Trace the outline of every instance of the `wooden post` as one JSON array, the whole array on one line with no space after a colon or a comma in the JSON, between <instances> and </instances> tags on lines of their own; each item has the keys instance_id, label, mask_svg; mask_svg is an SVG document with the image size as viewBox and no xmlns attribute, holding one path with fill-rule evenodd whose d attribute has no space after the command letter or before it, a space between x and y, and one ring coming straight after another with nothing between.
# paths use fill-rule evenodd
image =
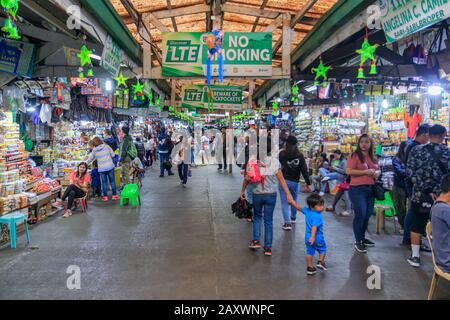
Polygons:
<instances>
[{"instance_id":1,"label":"wooden post","mask_svg":"<svg viewBox=\"0 0 450 320\"><path fill-rule=\"evenodd\" d=\"M144 39L143 44L143 78L146 79L151 79L152 75L152 53L150 41L151 41L150 36L147 32L146 28L142 27L141 28L140 35L141 33Z\"/></svg>"},{"instance_id":2,"label":"wooden post","mask_svg":"<svg viewBox=\"0 0 450 320\"><path fill-rule=\"evenodd\" d=\"M171 79L171 105L174 106L175 106L176 100L176 81L175 79Z\"/></svg>"},{"instance_id":3,"label":"wooden post","mask_svg":"<svg viewBox=\"0 0 450 320\"><path fill-rule=\"evenodd\" d=\"M291 28L291 16L289 13L285 13L284 15L283 13L283 22L282 45L283 50L282 55L282 72L283 76L287 78L289 77L290 79L291 71L291 37L292 33Z\"/></svg>"}]
</instances>

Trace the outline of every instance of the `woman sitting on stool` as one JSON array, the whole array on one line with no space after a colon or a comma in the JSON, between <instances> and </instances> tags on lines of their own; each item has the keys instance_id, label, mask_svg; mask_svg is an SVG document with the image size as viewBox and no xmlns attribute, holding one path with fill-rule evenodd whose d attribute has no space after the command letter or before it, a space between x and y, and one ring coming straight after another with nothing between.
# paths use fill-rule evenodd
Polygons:
<instances>
[{"instance_id":1,"label":"woman sitting on stool","mask_svg":"<svg viewBox=\"0 0 450 320\"><path fill-rule=\"evenodd\" d=\"M70 184L63 195L62 200L65 201L68 197L68 202L65 211L63 218L69 218L72 214L71 210L73 206L74 200L77 199L83 198L87 195L88 189L91 179L90 175L87 172L88 167L87 163L83 162L79 164L76 172L73 172L70 178Z\"/></svg>"}]
</instances>

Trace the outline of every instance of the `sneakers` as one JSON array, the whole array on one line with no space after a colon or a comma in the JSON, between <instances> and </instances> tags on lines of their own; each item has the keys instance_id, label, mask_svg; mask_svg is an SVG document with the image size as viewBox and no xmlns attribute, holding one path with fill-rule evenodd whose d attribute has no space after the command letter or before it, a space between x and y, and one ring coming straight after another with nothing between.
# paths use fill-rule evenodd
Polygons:
<instances>
[{"instance_id":1,"label":"sneakers","mask_svg":"<svg viewBox=\"0 0 450 320\"><path fill-rule=\"evenodd\" d=\"M105 202L109 201L109 198L106 196L102 196L101 199L104 203Z\"/></svg>"},{"instance_id":2,"label":"sneakers","mask_svg":"<svg viewBox=\"0 0 450 320\"><path fill-rule=\"evenodd\" d=\"M324 192L320 192L319 195L320 196L322 197L326 194Z\"/></svg>"},{"instance_id":3,"label":"sneakers","mask_svg":"<svg viewBox=\"0 0 450 320\"><path fill-rule=\"evenodd\" d=\"M164 175L160 175L159 178L164 178Z\"/></svg>"},{"instance_id":4,"label":"sneakers","mask_svg":"<svg viewBox=\"0 0 450 320\"><path fill-rule=\"evenodd\" d=\"M431 252L431 250L425 243L421 243L423 244L420 246L420 251L425 252Z\"/></svg>"},{"instance_id":5,"label":"sneakers","mask_svg":"<svg viewBox=\"0 0 450 320\"><path fill-rule=\"evenodd\" d=\"M73 215L72 214L71 210L68 210L64 213L63 218L68 218Z\"/></svg>"},{"instance_id":6,"label":"sneakers","mask_svg":"<svg viewBox=\"0 0 450 320\"><path fill-rule=\"evenodd\" d=\"M264 247L264 255L266 256L270 256L272 255L272 251L271 248L268 247Z\"/></svg>"},{"instance_id":7,"label":"sneakers","mask_svg":"<svg viewBox=\"0 0 450 320\"><path fill-rule=\"evenodd\" d=\"M317 273L317 269L314 267L307 267L307 275L315 275Z\"/></svg>"},{"instance_id":8,"label":"sneakers","mask_svg":"<svg viewBox=\"0 0 450 320\"><path fill-rule=\"evenodd\" d=\"M169 173L168 176L174 176L174 173Z\"/></svg>"},{"instance_id":9,"label":"sneakers","mask_svg":"<svg viewBox=\"0 0 450 320\"><path fill-rule=\"evenodd\" d=\"M318 261L316 266L318 266L316 267L324 271L327 271L327 268L325 262L319 261Z\"/></svg>"},{"instance_id":10,"label":"sneakers","mask_svg":"<svg viewBox=\"0 0 450 320\"><path fill-rule=\"evenodd\" d=\"M120 200L120 196L118 195L114 195L116 196L112 196L112 200L115 201L116 201Z\"/></svg>"},{"instance_id":11,"label":"sneakers","mask_svg":"<svg viewBox=\"0 0 450 320\"><path fill-rule=\"evenodd\" d=\"M326 212L335 212L335 209L332 207L327 207L326 210Z\"/></svg>"},{"instance_id":12,"label":"sneakers","mask_svg":"<svg viewBox=\"0 0 450 320\"><path fill-rule=\"evenodd\" d=\"M361 253L367 253L367 251L366 246L365 246L363 241L359 241L361 242L356 242L354 246L357 251Z\"/></svg>"},{"instance_id":13,"label":"sneakers","mask_svg":"<svg viewBox=\"0 0 450 320\"><path fill-rule=\"evenodd\" d=\"M325 182L330 180L330 177L324 177L322 180L322 182Z\"/></svg>"},{"instance_id":14,"label":"sneakers","mask_svg":"<svg viewBox=\"0 0 450 320\"><path fill-rule=\"evenodd\" d=\"M414 257L410 256L407 260L410 265L414 267L419 268L421 264L420 259L419 257Z\"/></svg>"},{"instance_id":15,"label":"sneakers","mask_svg":"<svg viewBox=\"0 0 450 320\"><path fill-rule=\"evenodd\" d=\"M285 223L282 227L283 230L287 231L291 231L292 229L292 225L289 223Z\"/></svg>"},{"instance_id":16,"label":"sneakers","mask_svg":"<svg viewBox=\"0 0 450 320\"><path fill-rule=\"evenodd\" d=\"M187 188L187 185L183 183L182 186L183 188Z\"/></svg>"},{"instance_id":17,"label":"sneakers","mask_svg":"<svg viewBox=\"0 0 450 320\"><path fill-rule=\"evenodd\" d=\"M351 215L348 211L343 211L340 215L340 216L345 217L347 217Z\"/></svg>"},{"instance_id":18,"label":"sneakers","mask_svg":"<svg viewBox=\"0 0 450 320\"><path fill-rule=\"evenodd\" d=\"M367 239L363 239L363 242L366 247L374 247L375 245L375 243Z\"/></svg>"},{"instance_id":19,"label":"sneakers","mask_svg":"<svg viewBox=\"0 0 450 320\"><path fill-rule=\"evenodd\" d=\"M254 240L253 240L249 246L249 248L254 250L259 249L262 247L260 243L260 241Z\"/></svg>"},{"instance_id":20,"label":"sneakers","mask_svg":"<svg viewBox=\"0 0 450 320\"><path fill-rule=\"evenodd\" d=\"M296 224L296 218L292 218L291 216L291 223L290 221L291 225L293 224Z\"/></svg>"}]
</instances>

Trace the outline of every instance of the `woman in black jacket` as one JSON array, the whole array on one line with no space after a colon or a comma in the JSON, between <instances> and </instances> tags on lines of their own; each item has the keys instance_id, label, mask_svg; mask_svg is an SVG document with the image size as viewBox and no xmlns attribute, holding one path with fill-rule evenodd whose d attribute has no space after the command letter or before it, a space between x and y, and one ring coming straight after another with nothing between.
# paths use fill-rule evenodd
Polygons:
<instances>
[{"instance_id":1,"label":"woman in black jacket","mask_svg":"<svg viewBox=\"0 0 450 320\"><path fill-rule=\"evenodd\" d=\"M279 153L279 158L282 168L283 175L290 192L295 202L298 202L298 198L300 190L300 177L302 174L309 189L311 184L309 177L307 164L303 155L297 148L298 140L293 136L289 136L286 141L285 148ZM287 231L292 230L292 223L295 223L296 219L297 209L289 205L286 194L282 188L280 188L280 193L282 204L282 209L284 221L283 230Z\"/></svg>"},{"instance_id":2,"label":"woman in black jacket","mask_svg":"<svg viewBox=\"0 0 450 320\"><path fill-rule=\"evenodd\" d=\"M394 169L394 184L392 192L391 191L394 204L397 214L398 221L402 228L404 227L404 221L406 214L407 193L406 188L405 179L406 181L406 168L405 159L407 143L408 142L404 141L400 145L397 155L393 158L392 162Z\"/></svg>"}]
</instances>

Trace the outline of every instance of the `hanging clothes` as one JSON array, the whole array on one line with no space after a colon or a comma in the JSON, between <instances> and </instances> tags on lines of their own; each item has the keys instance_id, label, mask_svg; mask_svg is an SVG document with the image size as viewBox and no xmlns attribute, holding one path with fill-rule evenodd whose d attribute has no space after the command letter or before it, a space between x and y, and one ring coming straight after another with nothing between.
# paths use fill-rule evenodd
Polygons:
<instances>
[{"instance_id":1,"label":"hanging clothes","mask_svg":"<svg viewBox=\"0 0 450 320\"><path fill-rule=\"evenodd\" d=\"M416 108L413 115L409 117L409 115L406 108L404 110L404 118L405 126L408 130L408 138L413 139L415 138L417 128L419 127L423 119L422 115L418 112L418 108Z\"/></svg>"}]
</instances>

